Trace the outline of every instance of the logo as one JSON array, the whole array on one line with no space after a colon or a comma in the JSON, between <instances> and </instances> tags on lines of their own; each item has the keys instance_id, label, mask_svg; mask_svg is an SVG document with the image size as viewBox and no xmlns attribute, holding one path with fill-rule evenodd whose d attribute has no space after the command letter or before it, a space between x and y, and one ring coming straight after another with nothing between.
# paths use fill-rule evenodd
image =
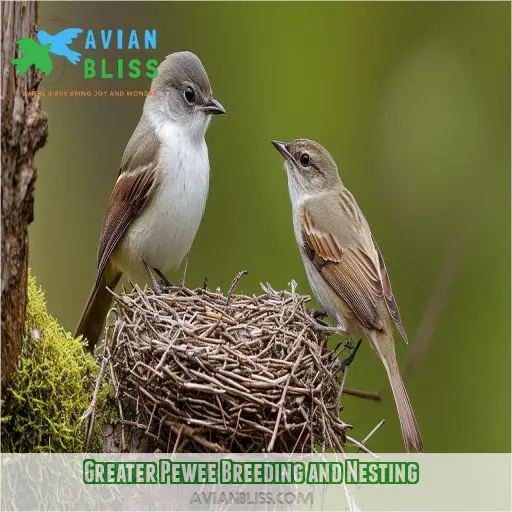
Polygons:
<instances>
[{"instance_id":1,"label":"logo","mask_svg":"<svg viewBox=\"0 0 512 512\"><path fill-rule=\"evenodd\" d=\"M94 30L88 30L84 35L81 49L88 54L83 60L83 78L88 79L94 78L107 79L116 78L121 79L125 76L129 78L138 78L144 75L152 80L156 75L159 62L156 58L142 59L139 54L126 62L121 58L116 58L113 62L108 58L96 59L88 56L92 52L99 52L109 50L156 50L156 45L157 36L156 29L145 29L142 34L138 34L136 30L110 29L100 29L96 34ZM51 74L53 68L52 55L63 57L75 66L81 61L82 53L70 48L76 38L84 31L80 28L67 28L53 35L43 30L37 32L37 40L26 38L17 41L18 49L20 56L11 61L21 77L33 66L47 76Z\"/></svg>"},{"instance_id":2,"label":"logo","mask_svg":"<svg viewBox=\"0 0 512 512\"><path fill-rule=\"evenodd\" d=\"M52 35L45 31L38 31L37 35L38 41L28 38L21 39L17 41L19 52L23 55L10 61L15 66L19 74L23 76L32 65L46 76L50 75L53 69L51 54L65 57L70 62L75 65L80 61L81 54L70 49L69 46L73 41L83 30L79 28L68 28L54 35Z\"/></svg>"}]
</instances>

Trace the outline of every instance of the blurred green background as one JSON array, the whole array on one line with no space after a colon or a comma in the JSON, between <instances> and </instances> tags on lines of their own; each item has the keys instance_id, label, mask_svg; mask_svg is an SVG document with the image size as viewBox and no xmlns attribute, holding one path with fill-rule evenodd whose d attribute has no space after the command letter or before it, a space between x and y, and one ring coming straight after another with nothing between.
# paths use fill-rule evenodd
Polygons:
<instances>
[{"instance_id":1,"label":"blurred green background","mask_svg":"<svg viewBox=\"0 0 512 512\"><path fill-rule=\"evenodd\" d=\"M420 423L427 451L510 451L510 4L497 2L359 3L102 3L40 2L40 28L53 33L71 26L89 28L158 29L158 51L139 52L144 59L186 49L197 52L207 69L215 95L229 111L229 116L214 119L207 134L211 166L211 187L206 212L189 261L187 284L199 287L207 275L210 287L226 288L241 268L250 271L238 289L258 293L260 281L268 281L275 287L286 287L293 277L303 293L310 293L293 235L287 186L280 157L270 144L270 139L313 138L326 146L337 160L342 178L357 199L384 254L411 343L408 347L396 338L402 369L420 344L426 347L406 381ZM38 153L35 219L30 231L30 265L47 294L50 312L73 331L95 277L97 242L106 205L124 148L141 114L144 98L43 98L42 103L49 116L49 144ZM384 371L369 347L364 345L348 375L348 386L372 391L385 390L385 401L380 404L346 396L344 420L355 425L354 437L362 439L381 418L388 420L369 446L378 451L402 451L401 435ZM149 89L148 79L83 80L81 65L74 67L55 57L55 73L43 80L41 89ZM113 50L84 53L84 57L133 58L135 52ZM83 35L72 46L83 49Z\"/></svg>"}]
</instances>

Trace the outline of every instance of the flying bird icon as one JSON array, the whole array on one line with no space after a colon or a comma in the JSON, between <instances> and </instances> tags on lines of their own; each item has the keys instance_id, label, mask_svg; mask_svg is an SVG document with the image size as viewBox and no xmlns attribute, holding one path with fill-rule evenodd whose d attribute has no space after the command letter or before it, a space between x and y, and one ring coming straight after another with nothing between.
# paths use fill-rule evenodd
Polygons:
<instances>
[{"instance_id":1,"label":"flying bird icon","mask_svg":"<svg viewBox=\"0 0 512 512\"><path fill-rule=\"evenodd\" d=\"M72 43L72 42L83 30L79 28L68 28L54 35L52 35L45 31L38 31L37 38L42 45L50 44L50 53L66 57L72 64L76 64L80 61L81 53L71 50L67 45Z\"/></svg>"},{"instance_id":2,"label":"flying bird icon","mask_svg":"<svg viewBox=\"0 0 512 512\"><path fill-rule=\"evenodd\" d=\"M22 76L26 73L30 66L33 65L39 70L46 75L50 74L52 70L52 62L49 56L50 46L49 44L43 45L30 38L26 38L17 41L20 57L12 60L11 63L14 64L19 74Z\"/></svg>"}]
</instances>

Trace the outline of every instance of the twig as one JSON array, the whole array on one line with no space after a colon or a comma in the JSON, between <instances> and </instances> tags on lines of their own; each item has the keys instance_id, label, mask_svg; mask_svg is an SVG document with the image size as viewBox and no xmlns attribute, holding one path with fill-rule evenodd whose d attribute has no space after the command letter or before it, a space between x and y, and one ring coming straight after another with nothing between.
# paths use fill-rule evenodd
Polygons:
<instances>
[{"instance_id":1,"label":"twig","mask_svg":"<svg viewBox=\"0 0 512 512\"><path fill-rule=\"evenodd\" d=\"M90 443L94 429L95 419L95 413L97 402L97 397L99 393L101 387L101 383L103 379L108 358L104 355L98 376L96 380L95 387L93 395L92 400L87 410L85 411L80 420L88 419L86 429L85 436L84 451L88 452Z\"/></svg>"},{"instance_id":2,"label":"twig","mask_svg":"<svg viewBox=\"0 0 512 512\"><path fill-rule=\"evenodd\" d=\"M344 388L341 394L344 394L375 401L381 401L382 397L380 392L370 392L356 389L352 388Z\"/></svg>"},{"instance_id":3,"label":"twig","mask_svg":"<svg viewBox=\"0 0 512 512\"><path fill-rule=\"evenodd\" d=\"M356 440L349 436L346 436L347 441L354 445L354 446L358 447L358 449L373 456L374 458L378 459L379 457L371 451L362 443Z\"/></svg>"},{"instance_id":4,"label":"twig","mask_svg":"<svg viewBox=\"0 0 512 512\"><path fill-rule=\"evenodd\" d=\"M296 369L300 363L304 352L304 348L302 348L300 354L295 363L289 375L287 380L280 400L278 404L279 408L275 426L273 434L270 442L267 449L268 452L272 452L277 435L283 412L286 395L287 394L290 381Z\"/></svg>"},{"instance_id":5,"label":"twig","mask_svg":"<svg viewBox=\"0 0 512 512\"><path fill-rule=\"evenodd\" d=\"M243 276L248 274L247 270L242 270L236 275L232 281L227 293L226 305L228 305L230 301L231 296L234 290Z\"/></svg>"},{"instance_id":6,"label":"twig","mask_svg":"<svg viewBox=\"0 0 512 512\"><path fill-rule=\"evenodd\" d=\"M382 419L370 432L361 442L362 445L366 445L366 444L375 433L384 425L385 421L385 419Z\"/></svg>"}]
</instances>

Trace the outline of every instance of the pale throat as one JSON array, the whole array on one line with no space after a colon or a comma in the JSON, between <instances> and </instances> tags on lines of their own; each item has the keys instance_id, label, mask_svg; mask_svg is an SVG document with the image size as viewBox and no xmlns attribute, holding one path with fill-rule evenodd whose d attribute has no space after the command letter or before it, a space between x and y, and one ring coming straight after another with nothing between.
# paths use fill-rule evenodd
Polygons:
<instances>
[{"instance_id":1,"label":"pale throat","mask_svg":"<svg viewBox=\"0 0 512 512\"><path fill-rule=\"evenodd\" d=\"M185 139L189 142L199 144L204 143L205 136L211 117L200 112L177 117L172 113L168 105L164 103L156 105L153 103L147 103L145 107L150 121L162 143L166 144L174 137L180 139Z\"/></svg>"},{"instance_id":2,"label":"pale throat","mask_svg":"<svg viewBox=\"0 0 512 512\"><path fill-rule=\"evenodd\" d=\"M166 160L163 168L165 174L173 175L183 187L199 187L198 193L204 187L200 185L208 185L209 166L208 157L208 151L204 135L208 124L207 119L201 119L202 122L184 123L173 120L168 117L157 116L150 118L151 122L162 145L160 156ZM175 175L180 168L180 175Z\"/></svg>"},{"instance_id":3,"label":"pale throat","mask_svg":"<svg viewBox=\"0 0 512 512\"><path fill-rule=\"evenodd\" d=\"M293 209L295 210L297 208L305 201L310 197L310 194L303 188L294 175L294 170L288 167L289 163L285 163L285 169L287 173L288 182L289 188L289 193Z\"/></svg>"}]
</instances>

